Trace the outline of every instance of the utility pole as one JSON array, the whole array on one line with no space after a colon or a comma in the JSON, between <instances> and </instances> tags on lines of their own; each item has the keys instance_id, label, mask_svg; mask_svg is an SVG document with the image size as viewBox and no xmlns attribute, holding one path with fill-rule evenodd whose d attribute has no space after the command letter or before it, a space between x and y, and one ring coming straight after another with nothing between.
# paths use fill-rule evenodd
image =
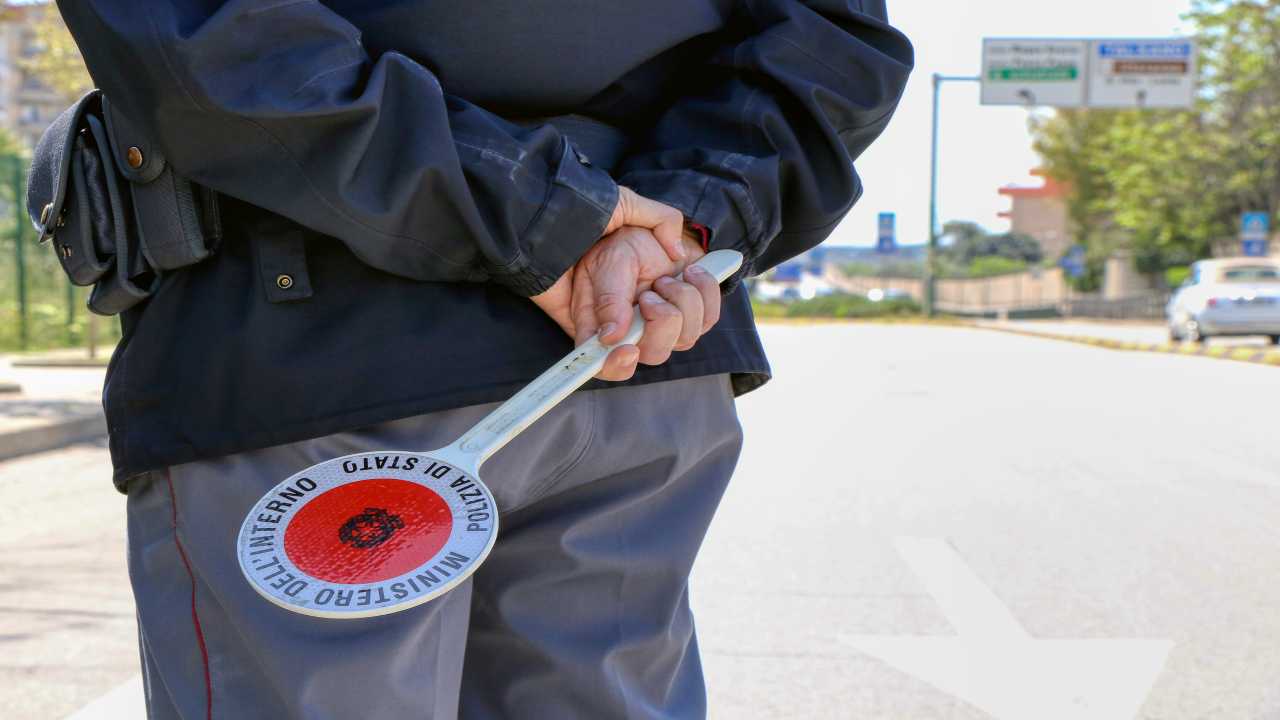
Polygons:
<instances>
[{"instance_id":1,"label":"utility pole","mask_svg":"<svg viewBox=\"0 0 1280 720\"><path fill-rule=\"evenodd\" d=\"M924 302L926 315L932 317L936 315L936 294L938 241L941 233L938 223L938 189L940 98L942 85L947 82L981 82L981 76L949 76L937 73L932 75L933 87L931 171L930 178L929 238L925 272Z\"/></svg>"}]
</instances>

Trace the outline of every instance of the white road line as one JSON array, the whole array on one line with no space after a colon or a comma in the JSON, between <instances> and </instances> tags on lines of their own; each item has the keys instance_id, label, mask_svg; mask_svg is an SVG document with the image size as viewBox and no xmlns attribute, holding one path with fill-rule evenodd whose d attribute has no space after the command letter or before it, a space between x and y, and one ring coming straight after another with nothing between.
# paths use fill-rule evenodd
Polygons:
<instances>
[{"instance_id":1,"label":"white road line","mask_svg":"<svg viewBox=\"0 0 1280 720\"><path fill-rule=\"evenodd\" d=\"M872 636L841 636L841 640L1002 720L1129 720L1139 712L1174 643L1169 640L1121 639L1038 639L1031 637L987 586L976 576L950 544L939 538L898 538L894 544L959 634L955 637Z\"/></svg>"},{"instance_id":2,"label":"white road line","mask_svg":"<svg viewBox=\"0 0 1280 720\"><path fill-rule=\"evenodd\" d=\"M143 685L141 676L137 675L82 708L66 718L66 720L127 720L142 719L146 717Z\"/></svg>"},{"instance_id":3,"label":"white road line","mask_svg":"<svg viewBox=\"0 0 1280 720\"><path fill-rule=\"evenodd\" d=\"M1027 640L1032 639L998 598L967 566L951 546L943 540L931 538L903 538L895 539L896 548L913 570L927 591L941 607L943 613L961 636L977 636Z\"/></svg>"}]
</instances>

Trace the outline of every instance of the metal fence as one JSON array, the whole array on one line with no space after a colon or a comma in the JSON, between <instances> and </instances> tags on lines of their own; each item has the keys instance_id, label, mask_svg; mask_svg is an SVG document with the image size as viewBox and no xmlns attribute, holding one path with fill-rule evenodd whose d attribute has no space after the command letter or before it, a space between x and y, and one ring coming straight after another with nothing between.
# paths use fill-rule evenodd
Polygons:
<instances>
[{"instance_id":1,"label":"metal fence","mask_svg":"<svg viewBox=\"0 0 1280 720\"><path fill-rule=\"evenodd\" d=\"M17 155L0 155L0 351L17 351L93 345L118 339L118 322L93 316L86 308L87 289L71 285L62 271L52 250L46 245L39 244L25 210L26 176L29 158Z\"/></svg>"},{"instance_id":2,"label":"metal fence","mask_svg":"<svg viewBox=\"0 0 1280 720\"><path fill-rule=\"evenodd\" d=\"M1165 316L1165 308L1170 298L1170 292L1154 291L1146 294L1118 299L1105 299L1097 297L1082 297L1064 301L1059 313L1065 317L1073 317L1127 320L1163 320Z\"/></svg>"}]
</instances>

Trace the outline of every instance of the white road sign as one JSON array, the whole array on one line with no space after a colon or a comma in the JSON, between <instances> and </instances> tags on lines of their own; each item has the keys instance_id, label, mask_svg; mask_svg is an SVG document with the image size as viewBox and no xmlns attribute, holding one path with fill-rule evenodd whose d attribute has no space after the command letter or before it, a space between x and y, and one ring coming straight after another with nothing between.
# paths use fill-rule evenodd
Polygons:
<instances>
[{"instance_id":1,"label":"white road sign","mask_svg":"<svg viewBox=\"0 0 1280 720\"><path fill-rule=\"evenodd\" d=\"M1089 42L1084 40L1028 39L988 39L983 42L982 84L981 102L985 105L1001 105L1075 107L1084 106L1086 89L1086 70Z\"/></svg>"},{"instance_id":2,"label":"white road sign","mask_svg":"<svg viewBox=\"0 0 1280 720\"><path fill-rule=\"evenodd\" d=\"M1196 45L1191 39L1168 39L1117 39L1095 40L1090 43L1089 62L1088 106L1101 108L1182 108L1192 106L1196 83Z\"/></svg>"},{"instance_id":3,"label":"white road sign","mask_svg":"<svg viewBox=\"0 0 1280 720\"><path fill-rule=\"evenodd\" d=\"M999 720L1130 720L1137 715L1174 645L1169 639L1116 638L1040 638L1030 635L995 594L973 572L949 543L939 538L897 538L896 545L928 593L933 596L956 631L956 636L876 636L840 635L843 642L972 705Z\"/></svg>"}]
</instances>

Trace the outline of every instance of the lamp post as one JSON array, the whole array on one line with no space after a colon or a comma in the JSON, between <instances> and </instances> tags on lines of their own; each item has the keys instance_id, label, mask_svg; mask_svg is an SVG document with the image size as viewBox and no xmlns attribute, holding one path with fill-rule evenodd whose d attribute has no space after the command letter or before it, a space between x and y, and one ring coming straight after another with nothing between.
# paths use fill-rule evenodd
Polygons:
<instances>
[{"instance_id":1,"label":"lamp post","mask_svg":"<svg viewBox=\"0 0 1280 720\"><path fill-rule=\"evenodd\" d=\"M930 185L929 238L925 271L924 303L926 315L932 318L936 313L937 254L940 231L938 225L938 188L940 99L942 85L947 82L982 82L979 76L951 76L935 73L932 77L933 96L932 115L932 139Z\"/></svg>"}]
</instances>

